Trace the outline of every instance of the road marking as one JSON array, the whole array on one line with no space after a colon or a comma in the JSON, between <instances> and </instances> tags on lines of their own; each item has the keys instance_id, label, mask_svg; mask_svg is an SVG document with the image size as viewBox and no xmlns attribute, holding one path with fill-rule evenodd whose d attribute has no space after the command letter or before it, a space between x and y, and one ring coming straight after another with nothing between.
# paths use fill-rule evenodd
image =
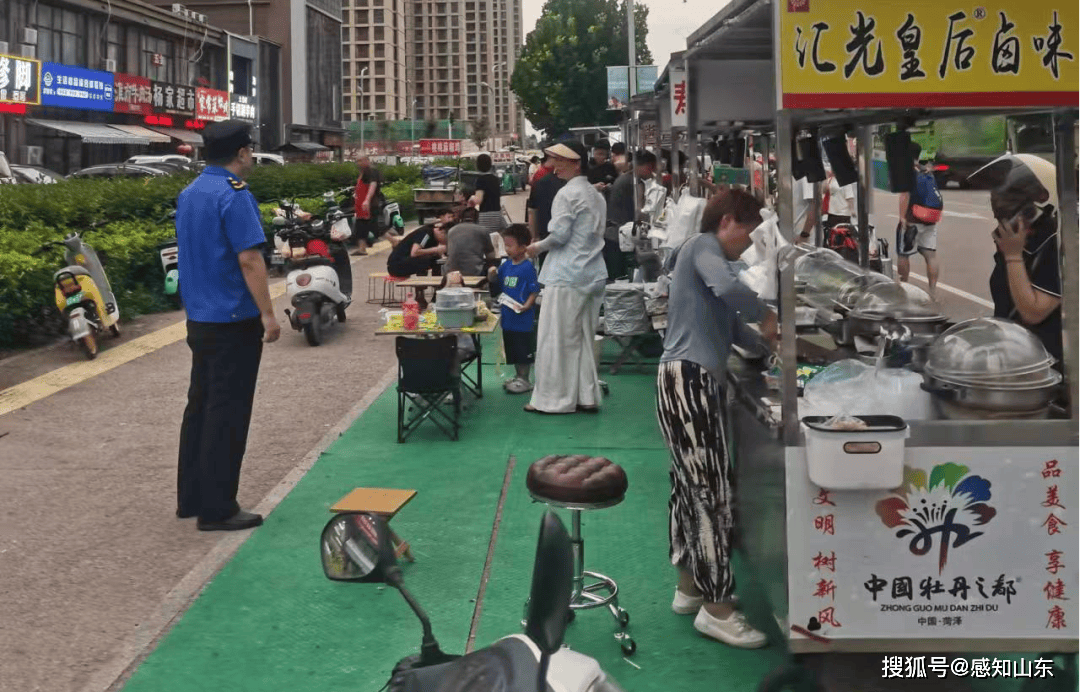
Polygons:
<instances>
[{"instance_id":1,"label":"road marking","mask_svg":"<svg viewBox=\"0 0 1080 692\"><path fill-rule=\"evenodd\" d=\"M121 645L119 653L92 675L81 692L118 692L130 677L220 570L228 563L243 544L255 532L243 531L219 538L211 549L180 581L164 598L157 608L147 615ZM323 453L348 430L390 385L397 377L396 365L387 370L382 377L346 415L336 423L298 464L253 510L265 516L270 514L315 464Z\"/></svg>"},{"instance_id":2,"label":"road marking","mask_svg":"<svg viewBox=\"0 0 1080 692\"><path fill-rule=\"evenodd\" d=\"M45 374L0 391L0 416L21 408L116 368L137 358L154 352L186 338L186 319L141 337L108 349L102 349L94 360L81 361L64 366ZM285 294L286 288L285 282L281 280L269 286L271 300L275 300ZM374 255L389 248L389 241L381 241L371 248Z\"/></svg>"},{"instance_id":3,"label":"road marking","mask_svg":"<svg viewBox=\"0 0 1080 692\"><path fill-rule=\"evenodd\" d=\"M995 307L993 303L973 294L940 282L936 285L938 289L951 293L981 306L991 309ZM908 277L914 278L923 283L928 283L928 278L913 272L911 272Z\"/></svg>"}]
</instances>

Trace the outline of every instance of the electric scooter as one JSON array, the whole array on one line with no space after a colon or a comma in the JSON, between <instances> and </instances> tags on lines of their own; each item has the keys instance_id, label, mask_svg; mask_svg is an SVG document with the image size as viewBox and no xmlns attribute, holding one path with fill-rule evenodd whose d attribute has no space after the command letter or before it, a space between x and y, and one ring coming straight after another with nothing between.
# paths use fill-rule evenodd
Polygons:
<instances>
[{"instance_id":1,"label":"electric scooter","mask_svg":"<svg viewBox=\"0 0 1080 692\"><path fill-rule=\"evenodd\" d=\"M164 291L174 308L179 309L182 303L179 288L179 268L178 259L179 253L177 240L175 237L158 245L159 254L164 274ZM175 220L176 211L172 210L165 218Z\"/></svg>"},{"instance_id":2,"label":"electric scooter","mask_svg":"<svg viewBox=\"0 0 1080 692\"><path fill-rule=\"evenodd\" d=\"M349 272L347 283L351 284L351 265L341 243L351 235L343 213L337 211L331 227L321 219L302 221L277 216L273 220L273 225L277 228L275 244L287 263L286 293L294 310L285 311L291 325L296 331L303 331L310 346L317 346L322 343L324 330L330 327L335 317L340 322L346 321L346 309L351 303L351 286L348 294L342 291L343 278L338 272Z\"/></svg>"},{"instance_id":3,"label":"electric scooter","mask_svg":"<svg viewBox=\"0 0 1080 692\"><path fill-rule=\"evenodd\" d=\"M524 635L509 635L484 648L462 656L443 653L433 634L430 620L412 594L404 586L387 523L380 516L363 513L340 514L329 521L321 535L321 556L324 573L330 580L386 583L398 589L421 622L423 634L420 655L406 657L396 664L386 688L390 692L439 692L453 690L484 692L495 689L519 692L623 692L620 686L604 673L595 659L562 646L571 610L573 556L570 538L560 518L548 509L541 522Z\"/></svg>"},{"instance_id":4,"label":"electric scooter","mask_svg":"<svg viewBox=\"0 0 1080 692\"><path fill-rule=\"evenodd\" d=\"M113 337L120 337L119 319L120 315L114 295L98 255L91 246L83 242L79 234L73 231L61 241L52 241L40 247L35 255L58 245L65 248L66 266L54 273L56 305L68 323L68 332L72 340L78 344L88 359L95 359L98 353L98 335L107 329Z\"/></svg>"}]
</instances>

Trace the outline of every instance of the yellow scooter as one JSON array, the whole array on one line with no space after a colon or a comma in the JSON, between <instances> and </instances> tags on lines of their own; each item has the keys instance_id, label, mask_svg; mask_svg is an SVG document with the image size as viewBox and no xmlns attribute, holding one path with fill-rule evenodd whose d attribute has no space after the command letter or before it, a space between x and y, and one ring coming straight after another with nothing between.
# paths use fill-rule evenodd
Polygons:
<instances>
[{"instance_id":1,"label":"yellow scooter","mask_svg":"<svg viewBox=\"0 0 1080 692\"><path fill-rule=\"evenodd\" d=\"M40 248L39 252L61 244L65 249L65 261L68 265L54 273L56 305L67 321L69 336L78 344L89 359L94 359L98 353L98 335L107 329L113 337L120 337L119 319L120 313L102 264L93 248L82 241L78 233L72 232L62 241L50 242Z\"/></svg>"}]
</instances>

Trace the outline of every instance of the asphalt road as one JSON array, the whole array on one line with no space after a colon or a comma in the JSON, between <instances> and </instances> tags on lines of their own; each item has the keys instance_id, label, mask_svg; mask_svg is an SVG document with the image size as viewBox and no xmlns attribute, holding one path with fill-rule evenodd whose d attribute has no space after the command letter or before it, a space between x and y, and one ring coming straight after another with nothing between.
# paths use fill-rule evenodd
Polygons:
<instances>
[{"instance_id":1,"label":"asphalt road","mask_svg":"<svg viewBox=\"0 0 1080 692\"><path fill-rule=\"evenodd\" d=\"M988 282L993 266L993 255L996 249L990 235L995 226L990 210L989 193L985 191L950 189L943 191L944 205L943 217L938 226L939 300L948 316L955 320L991 315L993 311ZM895 229L899 219L897 195L876 190L872 202L871 221L878 233L890 241L890 252L895 255ZM921 255L911 257L912 283L926 289L926 266Z\"/></svg>"}]
</instances>

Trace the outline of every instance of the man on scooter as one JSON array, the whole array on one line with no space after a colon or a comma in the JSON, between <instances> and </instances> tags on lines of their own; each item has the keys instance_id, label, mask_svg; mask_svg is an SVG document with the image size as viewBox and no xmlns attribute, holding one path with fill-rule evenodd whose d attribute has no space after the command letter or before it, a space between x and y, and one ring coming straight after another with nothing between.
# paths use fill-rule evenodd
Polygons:
<instances>
[{"instance_id":1,"label":"man on scooter","mask_svg":"<svg viewBox=\"0 0 1080 692\"><path fill-rule=\"evenodd\" d=\"M263 344L278 340L281 328L274 317L261 247L266 241L256 200L243 180L254 164L250 126L237 120L213 124L204 132L207 166L197 179L180 193L177 204L176 225L183 303L187 312L187 342L192 352L191 381L180 434L177 517L198 517L198 530L242 530L261 525L262 516L242 510L236 502L241 465L243 461Z\"/></svg>"}]
</instances>

